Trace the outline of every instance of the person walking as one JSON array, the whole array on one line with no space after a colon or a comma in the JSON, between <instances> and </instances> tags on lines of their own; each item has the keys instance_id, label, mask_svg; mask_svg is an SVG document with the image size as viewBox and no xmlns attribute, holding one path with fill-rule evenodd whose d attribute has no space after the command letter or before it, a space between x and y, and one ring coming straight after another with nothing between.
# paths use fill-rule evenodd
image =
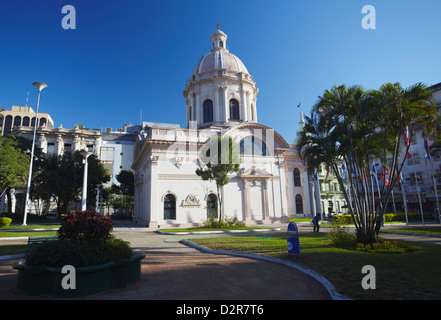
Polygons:
<instances>
[{"instance_id":1,"label":"person walking","mask_svg":"<svg viewBox=\"0 0 441 320\"><path fill-rule=\"evenodd\" d=\"M315 215L312 220L313 226L313 232L319 232L320 225L319 222L320 218L319 215Z\"/></svg>"}]
</instances>

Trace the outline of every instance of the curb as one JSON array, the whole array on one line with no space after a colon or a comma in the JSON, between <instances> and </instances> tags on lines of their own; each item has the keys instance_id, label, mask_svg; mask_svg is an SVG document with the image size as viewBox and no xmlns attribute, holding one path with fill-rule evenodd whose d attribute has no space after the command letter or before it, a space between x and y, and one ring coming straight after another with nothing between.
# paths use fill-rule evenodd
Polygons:
<instances>
[{"instance_id":1,"label":"curb","mask_svg":"<svg viewBox=\"0 0 441 320\"><path fill-rule=\"evenodd\" d=\"M329 293L332 300L353 300L338 293L333 285L324 277L312 270L302 267L295 263L285 260L277 258L265 256L249 253L240 253L232 251L218 250L208 248L194 243L185 239L180 241L182 243L189 246L209 253L236 256L255 259L281 264L290 267L294 268L310 276L321 283L325 287Z\"/></svg>"},{"instance_id":2,"label":"curb","mask_svg":"<svg viewBox=\"0 0 441 320\"><path fill-rule=\"evenodd\" d=\"M17 254L13 255L8 255L0 256L0 261L13 259L24 258L25 255L23 254Z\"/></svg>"}]
</instances>

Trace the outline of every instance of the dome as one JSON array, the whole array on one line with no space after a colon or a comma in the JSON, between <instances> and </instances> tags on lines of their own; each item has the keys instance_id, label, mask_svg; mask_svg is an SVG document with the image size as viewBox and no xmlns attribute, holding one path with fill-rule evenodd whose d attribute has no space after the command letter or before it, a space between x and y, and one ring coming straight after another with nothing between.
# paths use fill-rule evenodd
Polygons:
<instances>
[{"instance_id":1,"label":"dome","mask_svg":"<svg viewBox=\"0 0 441 320\"><path fill-rule=\"evenodd\" d=\"M210 39L211 39L213 47L212 50L201 58L193 71L192 76L207 73L211 73L215 71L224 70L229 73L244 73L249 74L245 66L239 58L233 54L230 53L226 47L226 42L227 36L225 33L218 29L213 34Z\"/></svg>"},{"instance_id":2,"label":"dome","mask_svg":"<svg viewBox=\"0 0 441 320\"><path fill-rule=\"evenodd\" d=\"M239 58L232 54L228 52L219 50L220 51L211 52L203 56L195 68L192 74L193 75L201 74L215 71L224 69L230 72L237 73L249 73L245 66Z\"/></svg>"}]
</instances>

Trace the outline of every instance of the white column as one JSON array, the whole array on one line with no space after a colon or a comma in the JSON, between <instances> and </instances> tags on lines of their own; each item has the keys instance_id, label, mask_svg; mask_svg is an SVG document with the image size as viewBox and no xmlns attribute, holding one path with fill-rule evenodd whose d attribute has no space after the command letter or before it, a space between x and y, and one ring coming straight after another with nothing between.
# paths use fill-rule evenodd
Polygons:
<instances>
[{"instance_id":1,"label":"white column","mask_svg":"<svg viewBox=\"0 0 441 320\"><path fill-rule=\"evenodd\" d=\"M200 101L200 95L198 92L196 95L195 113L196 111L196 120L198 125L202 123L202 113Z\"/></svg>"},{"instance_id":2,"label":"white column","mask_svg":"<svg viewBox=\"0 0 441 320\"><path fill-rule=\"evenodd\" d=\"M158 204L161 200L157 189L158 181L158 164L159 156L151 156L150 167L150 185L151 183L150 192L150 204L149 209L150 217L150 221L148 221L150 227L157 227L159 218L161 217L162 209Z\"/></svg>"},{"instance_id":3,"label":"white column","mask_svg":"<svg viewBox=\"0 0 441 320\"><path fill-rule=\"evenodd\" d=\"M227 87L225 86L220 89L223 90L223 95L224 99L223 104L223 109L225 120L225 122L228 122L229 116L229 111L227 95Z\"/></svg>"},{"instance_id":4,"label":"white column","mask_svg":"<svg viewBox=\"0 0 441 320\"><path fill-rule=\"evenodd\" d=\"M248 120L247 113L246 95L246 92L243 90L242 89L241 105L242 121L246 122Z\"/></svg>"},{"instance_id":5,"label":"white column","mask_svg":"<svg viewBox=\"0 0 441 320\"><path fill-rule=\"evenodd\" d=\"M214 104L213 117L213 121L216 122L220 121L219 112L220 107L219 104L218 86L215 86L214 99Z\"/></svg>"}]
</instances>

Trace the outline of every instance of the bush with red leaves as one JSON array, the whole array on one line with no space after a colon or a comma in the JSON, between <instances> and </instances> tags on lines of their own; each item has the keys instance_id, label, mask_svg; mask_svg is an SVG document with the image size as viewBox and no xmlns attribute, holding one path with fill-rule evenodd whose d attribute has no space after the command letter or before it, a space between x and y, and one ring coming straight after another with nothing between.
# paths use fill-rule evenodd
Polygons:
<instances>
[{"instance_id":1,"label":"bush with red leaves","mask_svg":"<svg viewBox=\"0 0 441 320\"><path fill-rule=\"evenodd\" d=\"M110 238L111 234L110 234L113 229L113 221L110 219L105 217L94 211L79 211L75 213L65 216L58 231L58 237L60 241L68 240L69 241L84 241L86 242L98 240L106 240Z\"/></svg>"}]
</instances>

